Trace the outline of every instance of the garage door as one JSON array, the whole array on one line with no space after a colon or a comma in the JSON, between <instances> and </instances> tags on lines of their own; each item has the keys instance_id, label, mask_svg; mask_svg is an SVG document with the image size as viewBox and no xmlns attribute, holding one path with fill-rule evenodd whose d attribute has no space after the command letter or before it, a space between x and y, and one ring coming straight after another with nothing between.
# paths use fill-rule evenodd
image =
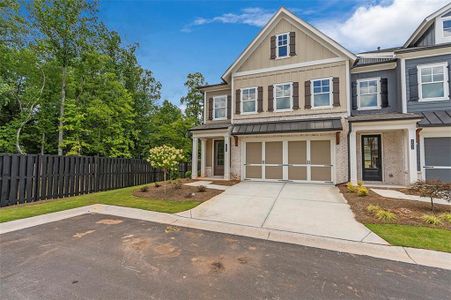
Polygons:
<instances>
[{"instance_id":1,"label":"garage door","mask_svg":"<svg viewBox=\"0 0 451 300\"><path fill-rule=\"evenodd\" d=\"M451 182L451 137L436 137L432 138L424 138L425 163L424 167L426 179L429 180L440 180L444 182Z\"/></svg>"},{"instance_id":2,"label":"garage door","mask_svg":"<svg viewBox=\"0 0 451 300\"><path fill-rule=\"evenodd\" d=\"M245 143L245 179L301 181L307 182L332 182L333 167L332 158L332 144L331 140L291 140L287 141L275 141L249 142Z\"/></svg>"}]
</instances>

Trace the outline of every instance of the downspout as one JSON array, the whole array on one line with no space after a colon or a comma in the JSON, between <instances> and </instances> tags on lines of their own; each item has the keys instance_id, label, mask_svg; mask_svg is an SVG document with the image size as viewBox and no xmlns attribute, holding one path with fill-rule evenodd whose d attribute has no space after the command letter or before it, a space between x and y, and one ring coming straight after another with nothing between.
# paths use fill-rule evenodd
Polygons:
<instances>
[{"instance_id":1,"label":"downspout","mask_svg":"<svg viewBox=\"0 0 451 300\"><path fill-rule=\"evenodd\" d=\"M348 121L349 127L348 133L347 136L347 148L348 156L347 154L348 160L347 158L348 166L348 182L352 181L351 180L350 176L351 170L350 171L351 166L350 161L350 135L352 131L352 123Z\"/></svg>"}]
</instances>

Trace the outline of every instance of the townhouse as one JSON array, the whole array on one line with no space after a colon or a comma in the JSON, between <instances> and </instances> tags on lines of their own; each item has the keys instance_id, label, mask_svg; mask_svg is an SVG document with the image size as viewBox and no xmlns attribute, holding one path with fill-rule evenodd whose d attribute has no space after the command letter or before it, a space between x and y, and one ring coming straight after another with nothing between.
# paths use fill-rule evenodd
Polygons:
<instances>
[{"instance_id":1,"label":"townhouse","mask_svg":"<svg viewBox=\"0 0 451 300\"><path fill-rule=\"evenodd\" d=\"M405 185L415 182L418 178L451 181L451 104L449 92L451 53L451 3L426 18L403 47L374 51L355 55L321 32L284 8L280 9L222 76L222 83L200 87L204 94L204 123L191 129L193 138L192 177L214 177L229 179L334 183L362 180L369 182L397 185Z\"/></svg>"}]
</instances>

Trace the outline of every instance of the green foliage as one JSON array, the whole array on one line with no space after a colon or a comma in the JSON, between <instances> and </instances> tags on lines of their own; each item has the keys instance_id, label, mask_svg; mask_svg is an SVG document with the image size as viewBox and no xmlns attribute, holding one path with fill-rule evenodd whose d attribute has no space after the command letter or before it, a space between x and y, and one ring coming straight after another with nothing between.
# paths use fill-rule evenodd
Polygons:
<instances>
[{"instance_id":1,"label":"green foliage","mask_svg":"<svg viewBox=\"0 0 451 300\"><path fill-rule=\"evenodd\" d=\"M192 172L190 171L186 171L185 174L185 178L191 178Z\"/></svg>"},{"instance_id":2,"label":"green foliage","mask_svg":"<svg viewBox=\"0 0 451 300\"><path fill-rule=\"evenodd\" d=\"M381 221L388 222L392 222L396 220L397 219L396 214L387 210L381 209L380 209L375 212L375 214L376 218Z\"/></svg>"},{"instance_id":3,"label":"green foliage","mask_svg":"<svg viewBox=\"0 0 451 300\"><path fill-rule=\"evenodd\" d=\"M183 150L172 147L171 146L163 145L164 146L155 147L151 149L150 148L148 160L153 167L163 169L164 175L164 179L166 182L166 176L168 172L177 170L180 162L184 160Z\"/></svg>"},{"instance_id":4,"label":"green foliage","mask_svg":"<svg viewBox=\"0 0 451 300\"><path fill-rule=\"evenodd\" d=\"M371 204L367 206L367 211L374 214L379 210L382 209L377 205L373 205Z\"/></svg>"},{"instance_id":5,"label":"green foliage","mask_svg":"<svg viewBox=\"0 0 451 300\"><path fill-rule=\"evenodd\" d=\"M440 218L434 215L430 215L426 214L427 215L423 215L421 218L425 223L433 225L438 225L442 224L442 222Z\"/></svg>"},{"instance_id":6,"label":"green foliage","mask_svg":"<svg viewBox=\"0 0 451 300\"><path fill-rule=\"evenodd\" d=\"M197 88L200 86L207 85L204 77L201 73L197 72L195 73L191 73L187 75L187 79L185 83L185 87L187 88L187 95L182 97L179 101L186 106L185 113L188 118L193 120L196 125L202 123L203 109L203 93Z\"/></svg>"},{"instance_id":7,"label":"green foliage","mask_svg":"<svg viewBox=\"0 0 451 300\"><path fill-rule=\"evenodd\" d=\"M348 182L346 185L348 192L349 192L353 193L357 191L357 187L352 184L352 182Z\"/></svg>"},{"instance_id":8,"label":"green foliage","mask_svg":"<svg viewBox=\"0 0 451 300\"><path fill-rule=\"evenodd\" d=\"M362 181L357 181L357 185L360 187L362 187L364 184L364 182Z\"/></svg>"},{"instance_id":9,"label":"green foliage","mask_svg":"<svg viewBox=\"0 0 451 300\"><path fill-rule=\"evenodd\" d=\"M357 194L359 197L363 197L368 195L369 193L368 189L367 188L363 186L359 186L357 189Z\"/></svg>"},{"instance_id":10,"label":"green foliage","mask_svg":"<svg viewBox=\"0 0 451 300\"><path fill-rule=\"evenodd\" d=\"M440 219L446 222L451 223L451 213L444 213L440 215Z\"/></svg>"}]
</instances>

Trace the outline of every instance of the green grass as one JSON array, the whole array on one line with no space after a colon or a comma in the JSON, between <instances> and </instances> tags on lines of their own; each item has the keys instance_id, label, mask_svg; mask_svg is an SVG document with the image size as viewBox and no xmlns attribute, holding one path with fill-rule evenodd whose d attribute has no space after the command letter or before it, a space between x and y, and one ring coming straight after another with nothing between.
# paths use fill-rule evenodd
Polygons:
<instances>
[{"instance_id":1,"label":"green grass","mask_svg":"<svg viewBox=\"0 0 451 300\"><path fill-rule=\"evenodd\" d=\"M168 213L174 213L188 210L200 204L202 202L193 200L189 201L177 201L154 199L136 197L131 194L140 187L138 186L84 195L53 200L39 201L34 203L12 206L7 207L0 209L0 223L40 215L48 213L61 211L73 208L96 204L101 204L121 206L136 208L153 211Z\"/></svg>"},{"instance_id":2,"label":"green grass","mask_svg":"<svg viewBox=\"0 0 451 300\"><path fill-rule=\"evenodd\" d=\"M451 252L451 231L444 229L425 227L407 225L387 224L365 224L368 228L384 239L388 242L393 245L435 250L446 252Z\"/></svg>"}]
</instances>

